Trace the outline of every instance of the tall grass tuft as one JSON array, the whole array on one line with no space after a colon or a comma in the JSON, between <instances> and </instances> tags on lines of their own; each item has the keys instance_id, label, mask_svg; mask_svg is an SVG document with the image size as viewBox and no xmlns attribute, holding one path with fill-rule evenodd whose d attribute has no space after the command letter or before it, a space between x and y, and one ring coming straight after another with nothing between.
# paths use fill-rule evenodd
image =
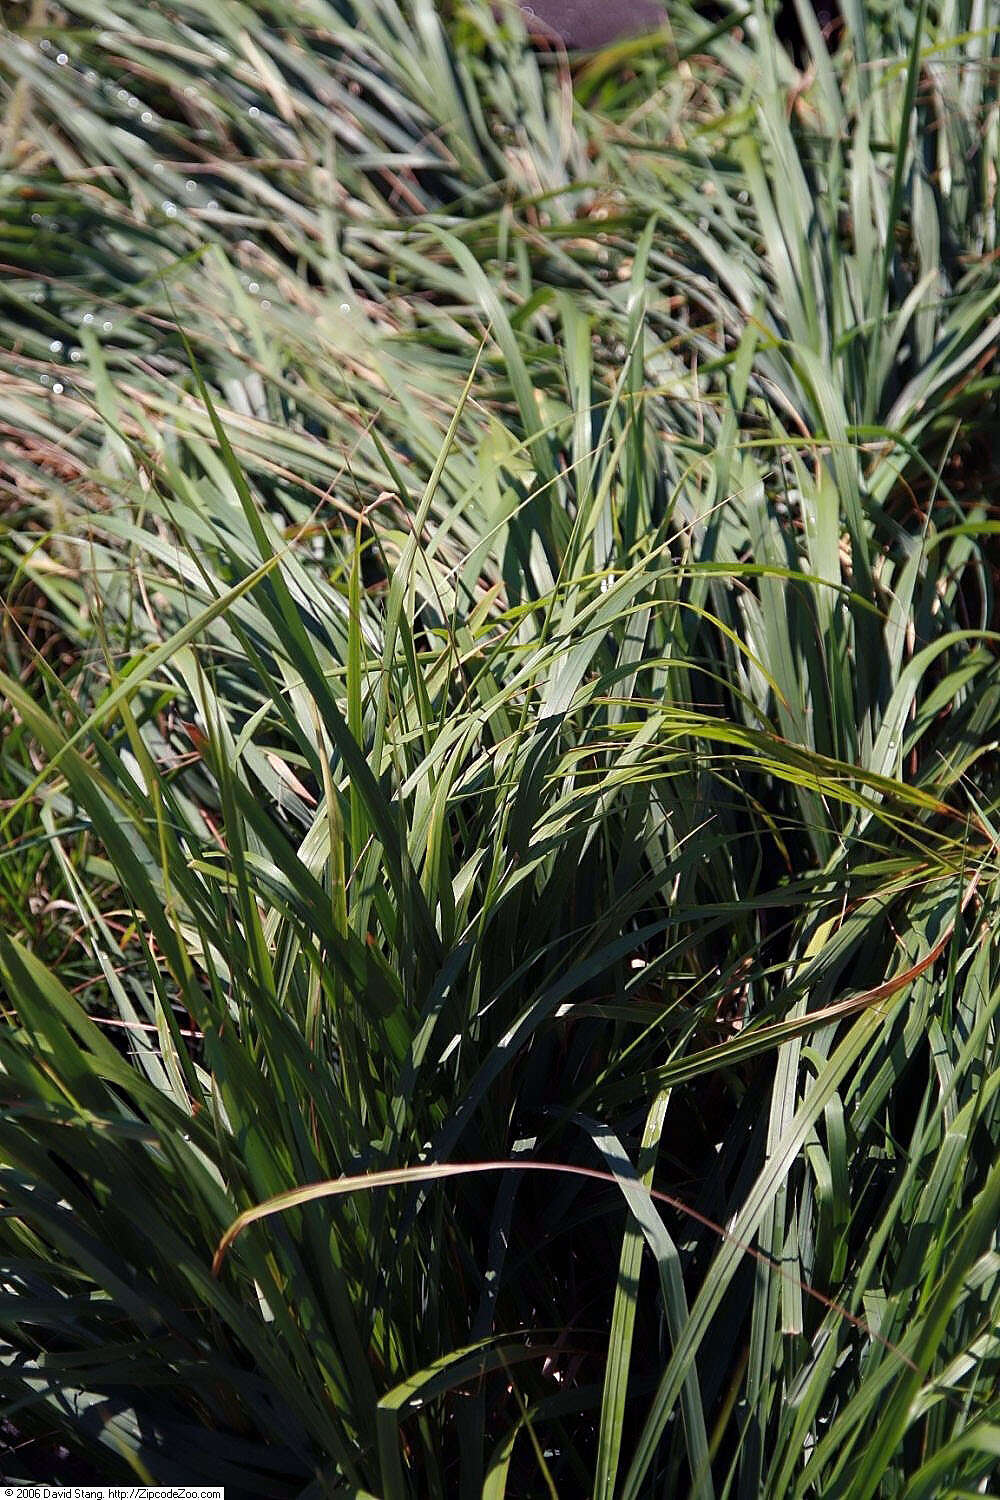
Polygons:
<instances>
[{"instance_id":1,"label":"tall grass tuft","mask_svg":"<svg viewBox=\"0 0 1000 1500\"><path fill-rule=\"evenodd\" d=\"M796 4L804 50L786 51L770 4L728 9L715 22L678 3L663 31L584 57L533 44L515 8L397 3L38 4L12 11L2 59L0 457L4 589L0 840L0 1379L4 1478L225 1485L233 1496L592 1500L923 1497L990 1492L1000 1462L1000 1177L996 552L998 27L980 0L891 9L849 0L833 40Z\"/></svg>"}]
</instances>

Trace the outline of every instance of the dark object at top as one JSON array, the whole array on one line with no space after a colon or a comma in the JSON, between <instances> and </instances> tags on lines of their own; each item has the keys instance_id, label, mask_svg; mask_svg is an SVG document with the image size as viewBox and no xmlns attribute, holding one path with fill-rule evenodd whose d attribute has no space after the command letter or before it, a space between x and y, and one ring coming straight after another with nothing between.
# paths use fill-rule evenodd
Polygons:
<instances>
[{"instance_id":1,"label":"dark object at top","mask_svg":"<svg viewBox=\"0 0 1000 1500\"><path fill-rule=\"evenodd\" d=\"M588 50L600 48L620 39L658 28L664 24L666 17L663 7L654 0L521 0L521 6L530 31L550 36L569 47Z\"/></svg>"}]
</instances>

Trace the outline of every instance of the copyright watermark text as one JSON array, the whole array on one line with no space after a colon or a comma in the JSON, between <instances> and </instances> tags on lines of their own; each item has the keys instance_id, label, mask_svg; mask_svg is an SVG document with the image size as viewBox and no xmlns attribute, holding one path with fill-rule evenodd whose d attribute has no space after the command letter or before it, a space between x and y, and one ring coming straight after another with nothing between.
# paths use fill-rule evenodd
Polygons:
<instances>
[{"instance_id":1,"label":"copyright watermark text","mask_svg":"<svg viewBox=\"0 0 1000 1500\"><path fill-rule=\"evenodd\" d=\"M225 1500L224 1487L170 1486L114 1486L23 1484L0 1485L0 1500Z\"/></svg>"}]
</instances>

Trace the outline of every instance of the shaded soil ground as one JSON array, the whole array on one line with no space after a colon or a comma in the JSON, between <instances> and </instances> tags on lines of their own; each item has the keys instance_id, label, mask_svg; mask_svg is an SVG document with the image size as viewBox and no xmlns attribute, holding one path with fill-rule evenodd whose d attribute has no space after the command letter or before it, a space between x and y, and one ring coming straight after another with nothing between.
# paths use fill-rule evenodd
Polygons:
<instances>
[{"instance_id":1,"label":"shaded soil ground","mask_svg":"<svg viewBox=\"0 0 1000 1500\"><path fill-rule=\"evenodd\" d=\"M522 9L532 27L551 34L570 46L586 49L601 47L622 37L653 29L663 24L666 18L665 9L654 0L522 0Z\"/></svg>"}]
</instances>

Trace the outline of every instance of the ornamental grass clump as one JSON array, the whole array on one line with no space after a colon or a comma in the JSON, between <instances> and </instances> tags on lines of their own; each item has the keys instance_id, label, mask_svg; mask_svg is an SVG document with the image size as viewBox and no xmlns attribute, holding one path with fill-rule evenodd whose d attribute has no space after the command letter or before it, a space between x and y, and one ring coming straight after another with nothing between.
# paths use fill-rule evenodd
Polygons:
<instances>
[{"instance_id":1,"label":"ornamental grass clump","mask_svg":"<svg viewBox=\"0 0 1000 1500\"><path fill-rule=\"evenodd\" d=\"M516 11L477 4L70 4L12 13L3 59L0 412L4 591L0 987L0 1370L4 1478L225 1486L235 1496L476 1497L927 1497L990 1492L1000 1453L997 744L1000 740L994 444L999 318L997 31L979 0L893 11L852 0L830 44L801 6L802 55L789 55L766 5L707 19L674 5L666 29L587 56L531 45Z\"/></svg>"}]
</instances>

